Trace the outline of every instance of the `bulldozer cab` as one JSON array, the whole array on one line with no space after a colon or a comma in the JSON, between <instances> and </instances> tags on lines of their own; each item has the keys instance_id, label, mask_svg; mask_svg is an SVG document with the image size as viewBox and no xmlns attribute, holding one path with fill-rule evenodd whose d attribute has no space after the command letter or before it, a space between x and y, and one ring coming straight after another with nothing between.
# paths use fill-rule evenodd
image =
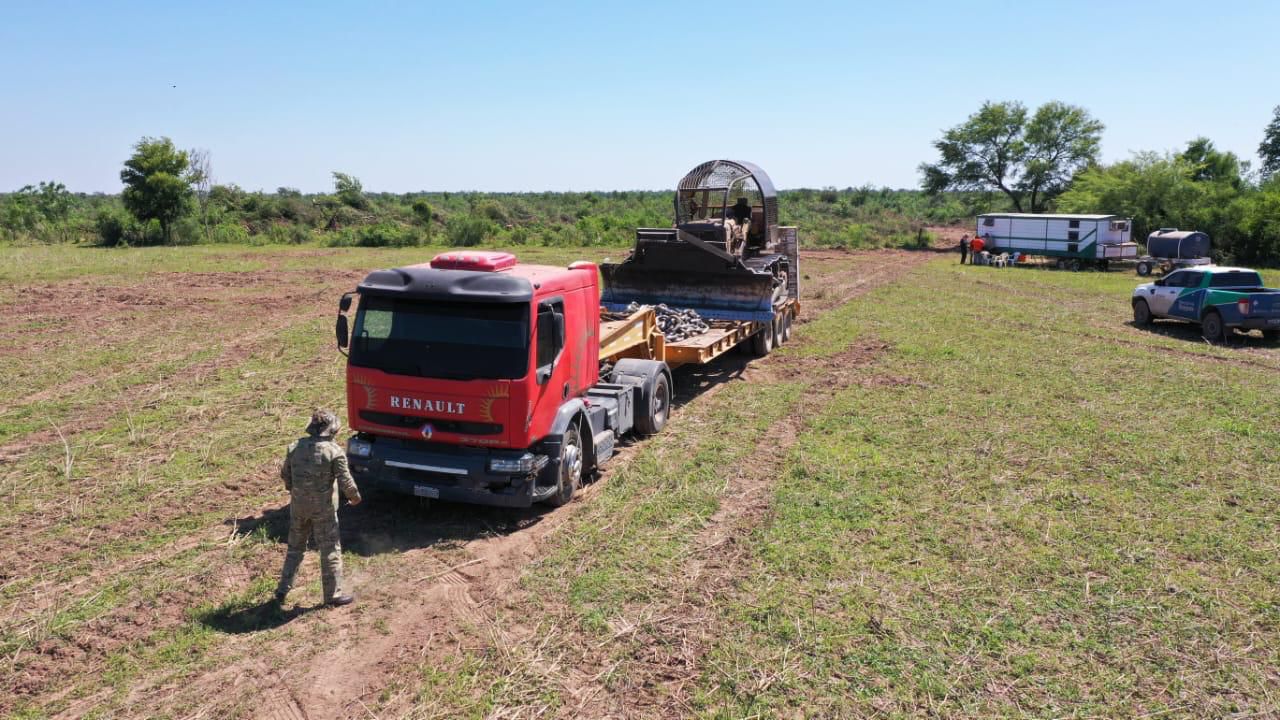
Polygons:
<instances>
[{"instance_id":1,"label":"bulldozer cab","mask_svg":"<svg viewBox=\"0 0 1280 720\"><path fill-rule=\"evenodd\" d=\"M699 165L682 178L677 189L675 207L676 227L737 256L756 254L771 246L776 239L778 222L776 193L768 176L759 168L749 163L721 160L714 160Z\"/></svg>"}]
</instances>

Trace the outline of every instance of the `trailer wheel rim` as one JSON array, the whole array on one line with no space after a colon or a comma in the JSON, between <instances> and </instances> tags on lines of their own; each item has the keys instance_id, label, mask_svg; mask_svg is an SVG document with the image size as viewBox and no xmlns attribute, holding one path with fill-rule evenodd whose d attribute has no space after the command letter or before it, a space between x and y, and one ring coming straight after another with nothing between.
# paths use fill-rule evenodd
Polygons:
<instances>
[{"instance_id":1,"label":"trailer wheel rim","mask_svg":"<svg viewBox=\"0 0 1280 720\"><path fill-rule=\"evenodd\" d=\"M651 403L651 415L654 421L654 428L661 428L665 423L670 401L670 391L664 375L655 384L653 396Z\"/></svg>"}]
</instances>

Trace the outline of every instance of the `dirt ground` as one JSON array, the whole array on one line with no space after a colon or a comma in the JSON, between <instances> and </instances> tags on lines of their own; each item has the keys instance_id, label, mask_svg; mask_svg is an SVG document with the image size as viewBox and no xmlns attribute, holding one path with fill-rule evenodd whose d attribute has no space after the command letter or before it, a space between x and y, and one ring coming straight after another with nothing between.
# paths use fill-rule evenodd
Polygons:
<instances>
[{"instance_id":1,"label":"dirt ground","mask_svg":"<svg viewBox=\"0 0 1280 720\"><path fill-rule=\"evenodd\" d=\"M0 457L0 490L22 509L0 517L0 629L4 639L0 678L0 716L20 710L69 718L106 711L116 717L370 718L375 698L395 697L407 667L474 644L497 612L532 604L521 576L642 445L630 444L572 504L557 510L512 511L438 504L427 508L372 492L368 502L340 511L344 549L358 558L348 576L361 601L350 609L328 610L314 606L315 554L308 554L300 584L281 615L249 590L273 579L282 558L288 511L275 474L275 454L289 436L247 455L257 461L214 466L196 441L211 423L237 423L266 402L252 383L257 365L279 357L284 368L270 378L283 413L304 413L303 399L285 399L291 384L336 373L331 356L286 363L280 335L331 317L334 301L361 273L326 271L160 274L126 286L98 280L31 286L20 291L33 299L0 334L24 355L63 356L73 373L51 365L42 386L33 371L20 392L0 389L0 419L27 417L37 405L49 420L11 434ZM705 593L732 574L733 547L749 533L776 467L790 446L803 409L775 423L768 433L779 441L743 471L698 539L683 573ZM803 324L898 277L941 251L814 251L802 255ZM676 413L692 413L727 385L800 372L831 388L853 382L850 369L870 363L884 348L857 342L846 353L824 358L769 357L749 363L736 353L708 367L678 372ZM684 656L667 652L665 638L655 637L653 683L620 689L583 676L579 703L561 711L564 716L604 717L625 712L628 702L667 716L681 714L681 689L664 683L663 667L697 662L696 642ZM133 415L158 412L143 453L130 459L133 479L115 477L112 433L133 437ZM151 478L193 455L203 478L175 488ZM233 401L211 409L204 395L232 382ZM35 473L50 479L39 488L25 479ZM678 616L690 608L678 603L664 611ZM329 376L326 398L341 381ZM954 245L949 229L938 245ZM136 499L121 509L121 495Z\"/></svg>"}]
</instances>

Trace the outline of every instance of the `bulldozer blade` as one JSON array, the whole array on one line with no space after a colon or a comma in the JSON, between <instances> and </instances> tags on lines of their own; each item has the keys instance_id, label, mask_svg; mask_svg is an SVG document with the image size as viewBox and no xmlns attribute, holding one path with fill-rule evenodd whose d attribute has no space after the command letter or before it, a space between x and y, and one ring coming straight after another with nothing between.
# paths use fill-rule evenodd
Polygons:
<instances>
[{"instance_id":1,"label":"bulldozer blade","mask_svg":"<svg viewBox=\"0 0 1280 720\"><path fill-rule=\"evenodd\" d=\"M610 310L621 310L633 302L645 305L663 304L677 308L694 310L706 319L765 321L772 319L776 283L772 275L738 267L696 270L657 270L629 260L619 264L602 264L600 268L604 277L602 304Z\"/></svg>"}]
</instances>

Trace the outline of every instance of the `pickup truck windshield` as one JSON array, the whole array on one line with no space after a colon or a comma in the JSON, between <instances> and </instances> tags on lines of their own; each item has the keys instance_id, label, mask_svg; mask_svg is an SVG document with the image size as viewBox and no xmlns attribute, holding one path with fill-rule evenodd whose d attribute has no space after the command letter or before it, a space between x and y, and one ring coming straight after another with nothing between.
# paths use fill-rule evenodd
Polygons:
<instances>
[{"instance_id":1,"label":"pickup truck windshield","mask_svg":"<svg viewBox=\"0 0 1280 720\"><path fill-rule=\"evenodd\" d=\"M366 295L361 301L355 320L350 355L350 364L400 375L453 379L518 379L527 373L529 333L529 305L519 303L500 304L424 302Z\"/></svg>"},{"instance_id":2,"label":"pickup truck windshield","mask_svg":"<svg viewBox=\"0 0 1280 720\"><path fill-rule=\"evenodd\" d=\"M1247 288L1259 287L1262 285L1262 281L1258 273L1249 271L1231 271L1233 272L1214 273L1210 282L1210 287L1249 287Z\"/></svg>"}]
</instances>

